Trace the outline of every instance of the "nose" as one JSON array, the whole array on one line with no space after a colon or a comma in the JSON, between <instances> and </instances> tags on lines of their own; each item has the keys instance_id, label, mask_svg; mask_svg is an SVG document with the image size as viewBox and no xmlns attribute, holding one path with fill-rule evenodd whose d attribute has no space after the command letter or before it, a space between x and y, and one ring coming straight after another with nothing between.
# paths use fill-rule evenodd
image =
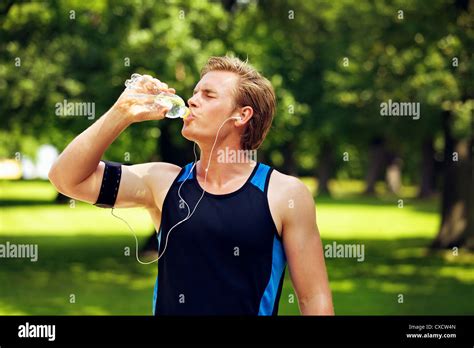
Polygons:
<instances>
[{"instance_id":1,"label":"nose","mask_svg":"<svg viewBox=\"0 0 474 348\"><path fill-rule=\"evenodd\" d=\"M197 93L192 96L192 97L188 99L188 106L191 107L196 107L198 106L197 101Z\"/></svg>"}]
</instances>

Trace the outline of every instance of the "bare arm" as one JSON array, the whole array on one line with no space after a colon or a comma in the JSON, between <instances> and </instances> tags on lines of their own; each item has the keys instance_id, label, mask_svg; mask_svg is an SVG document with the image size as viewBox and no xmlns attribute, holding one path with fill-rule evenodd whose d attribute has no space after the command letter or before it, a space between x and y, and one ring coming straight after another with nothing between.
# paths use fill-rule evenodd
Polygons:
<instances>
[{"instance_id":1,"label":"bare arm","mask_svg":"<svg viewBox=\"0 0 474 348\"><path fill-rule=\"evenodd\" d=\"M314 202L311 194L305 185L296 178L291 178L286 199L292 199L294 203L293 208L287 208L284 216L282 237L291 277L302 315L333 315L334 311L323 254L323 248L316 222L316 216Z\"/></svg>"},{"instance_id":2,"label":"bare arm","mask_svg":"<svg viewBox=\"0 0 474 348\"><path fill-rule=\"evenodd\" d=\"M166 108L158 107L152 108L153 96L145 98L136 98L129 95L130 92L125 91L110 110L109 110L93 124L73 140L60 155L49 172L49 179L59 192L76 199L90 203L95 203L98 197L105 166L100 160L106 150L119 135L130 125L135 122L157 119L162 119L167 112ZM115 207L131 207L135 206L152 207L154 203L153 193L150 187L150 177L152 172L157 173L157 168L161 168L164 172L176 171L176 166L165 163L148 163L130 166L122 166L122 174L120 186ZM140 92L149 93L156 87L157 81L145 81ZM166 89L171 92L175 90L168 89L166 85L160 85L162 89Z\"/></svg>"}]
</instances>

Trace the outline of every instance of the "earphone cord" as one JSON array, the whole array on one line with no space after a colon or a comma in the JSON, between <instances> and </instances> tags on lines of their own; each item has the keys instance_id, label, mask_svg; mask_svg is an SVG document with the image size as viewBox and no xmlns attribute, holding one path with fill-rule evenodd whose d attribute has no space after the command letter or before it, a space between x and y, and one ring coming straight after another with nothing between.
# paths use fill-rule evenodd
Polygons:
<instances>
[{"instance_id":1,"label":"earphone cord","mask_svg":"<svg viewBox=\"0 0 474 348\"><path fill-rule=\"evenodd\" d=\"M184 183L189 177L197 163L197 155L195 150L196 144L194 141L193 150L195 158L194 163L186 177L180 185L178 189L178 195L181 201L186 205L188 212L186 217L171 227L167 234L165 241L165 245L161 254L155 259L147 262L139 260L139 252L138 239L134 231L127 221L113 213L114 208L111 209L111 214L115 217L123 221L127 225L129 229L132 233L134 237L136 246L135 251L136 259L140 264L147 265L158 261L164 254L168 243L168 239L170 235L172 230L177 226L186 221L193 215L196 209L203 197L206 191L207 176L211 161L214 148L217 142L218 136L220 131L226 122L230 119L235 119L235 117L229 117L222 123L217 132L211 151L207 166L205 170L205 178L202 193L193 210L190 213L190 208L186 201L182 197L180 193L182 187Z\"/></svg>"}]
</instances>

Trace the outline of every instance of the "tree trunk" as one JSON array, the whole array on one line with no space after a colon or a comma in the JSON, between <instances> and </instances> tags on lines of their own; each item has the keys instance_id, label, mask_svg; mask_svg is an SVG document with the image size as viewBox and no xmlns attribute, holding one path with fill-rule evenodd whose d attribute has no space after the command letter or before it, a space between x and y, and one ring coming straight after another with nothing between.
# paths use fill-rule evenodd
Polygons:
<instances>
[{"instance_id":1,"label":"tree trunk","mask_svg":"<svg viewBox=\"0 0 474 348\"><path fill-rule=\"evenodd\" d=\"M385 165L385 156L384 140L381 138L377 138L373 140L370 150L369 163L366 178L366 185L365 194L372 195L375 193L375 185L377 180L380 176Z\"/></svg>"},{"instance_id":2,"label":"tree trunk","mask_svg":"<svg viewBox=\"0 0 474 348\"><path fill-rule=\"evenodd\" d=\"M235 4L237 3L237 0L221 0L221 2L224 8L229 12L234 12L235 8Z\"/></svg>"},{"instance_id":3,"label":"tree trunk","mask_svg":"<svg viewBox=\"0 0 474 348\"><path fill-rule=\"evenodd\" d=\"M334 161L333 150L331 144L327 141L325 141L322 146L320 156L320 163L319 167L317 171L318 187L318 195L330 195L330 191L328 185L331 178L334 165Z\"/></svg>"},{"instance_id":4,"label":"tree trunk","mask_svg":"<svg viewBox=\"0 0 474 348\"><path fill-rule=\"evenodd\" d=\"M170 128L171 124L167 122L163 122L160 126L160 135L158 139L157 147L159 151L160 155L161 161L166 162L172 162L176 152L173 146L172 141L170 134Z\"/></svg>"},{"instance_id":5,"label":"tree trunk","mask_svg":"<svg viewBox=\"0 0 474 348\"><path fill-rule=\"evenodd\" d=\"M431 137L424 140L422 146L421 178L420 187L418 194L418 198L427 198L431 197L434 193L435 183L435 161L434 157L435 153L433 145L433 138Z\"/></svg>"},{"instance_id":6,"label":"tree trunk","mask_svg":"<svg viewBox=\"0 0 474 348\"><path fill-rule=\"evenodd\" d=\"M441 211L442 215L441 226L438 234L432 244L432 248L442 248L465 247L474 250L474 224L473 220L474 212L474 196L473 157L472 147L474 143L472 137L466 140L456 141L452 136L451 130L452 116L448 111L443 114L443 128L445 140L444 163L442 200L442 207Z\"/></svg>"},{"instance_id":7,"label":"tree trunk","mask_svg":"<svg viewBox=\"0 0 474 348\"><path fill-rule=\"evenodd\" d=\"M297 176L297 165L294 156L294 152L295 144L292 140L283 146L282 151L284 158L283 168L283 172L288 175Z\"/></svg>"},{"instance_id":8,"label":"tree trunk","mask_svg":"<svg viewBox=\"0 0 474 348\"><path fill-rule=\"evenodd\" d=\"M402 166L403 162L402 159L395 154L391 154L389 157L388 163L386 170L386 183L389 191L394 194L398 195L400 191L402 184Z\"/></svg>"}]
</instances>

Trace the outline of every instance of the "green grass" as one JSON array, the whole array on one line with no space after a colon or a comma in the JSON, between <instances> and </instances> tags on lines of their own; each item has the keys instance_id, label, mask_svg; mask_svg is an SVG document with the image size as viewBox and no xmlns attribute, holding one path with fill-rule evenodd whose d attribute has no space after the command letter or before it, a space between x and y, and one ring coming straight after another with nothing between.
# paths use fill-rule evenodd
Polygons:
<instances>
[{"instance_id":1,"label":"green grass","mask_svg":"<svg viewBox=\"0 0 474 348\"><path fill-rule=\"evenodd\" d=\"M78 202L73 206L52 204L56 191L46 182L14 182L2 181L0 185L0 243L34 243L39 245L39 258L37 262L21 259L0 259L0 314L17 315L151 315L153 289L156 273L156 264L145 266L138 264L134 257L134 240L126 225L105 210ZM474 282L474 256L462 250L454 257L450 251L433 253L426 249L436 233L439 223L437 200L421 201L414 199L415 187L406 187L402 192L403 208L398 208L400 198L385 193L382 185L377 186L378 197L361 196L362 183L354 181L331 182L335 198L315 197L318 223L324 245L331 242L364 244L366 260L359 262L355 259L326 259L336 314L474 314L474 303L471 299ZM146 212L138 209L121 209L114 212L129 221L143 244L152 229L152 223ZM298 315L299 310L287 269L280 305L280 314ZM315 181L304 180L312 190L316 187ZM131 256L123 255L126 247L132 248ZM399 294L403 295L403 303L398 302ZM70 303L72 293L75 297L75 303Z\"/></svg>"}]
</instances>

